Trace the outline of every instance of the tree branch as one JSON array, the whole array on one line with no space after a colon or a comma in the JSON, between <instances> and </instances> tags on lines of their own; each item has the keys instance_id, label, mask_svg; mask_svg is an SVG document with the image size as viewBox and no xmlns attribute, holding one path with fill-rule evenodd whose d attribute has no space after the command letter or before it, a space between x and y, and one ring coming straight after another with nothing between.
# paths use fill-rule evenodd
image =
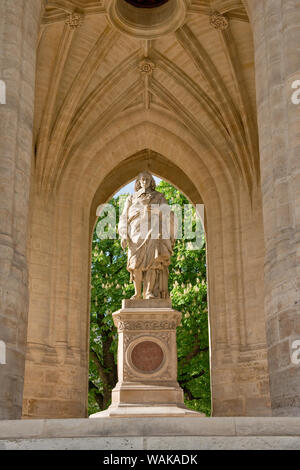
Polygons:
<instances>
[{"instance_id":1,"label":"tree branch","mask_svg":"<svg viewBox=\"0 0 300 470\"><path fill-rule=\"evenodd\" d=\"M203 352L205 352L209 350L209 348L208 347L204 348L200 348L199 344L197 343L196 343L193 349L188 355L183 358L182 357L181 365L185 364L191 361L191 359L195 357L198 353Z\"/></svg>"},{"instance_id":2,"label":"tree branch","mask_svg":"<svg viewBox=\"0 0 300 470\"><path fill-rule=\"evenodd\" d=\"M94 383L90 380L89 381L89 391L94 390L95 390L94 396L98 405L101 410L103 409L103 396L102 394Z\"/></svg>"},{"instance_id":3,"label":"tree branch","mask_svg":"<svg viewBox=\"0 0 300 470\"><path fill-rule=\"evenodd\" d=\"M101 381L106 385L108 385L108 381L107 372L106 374L105 369L102 365L100 360L95 352L96 351L90 350L90 357L92 358L96 365L98 370Z\"/></svg>"}]
</instances>

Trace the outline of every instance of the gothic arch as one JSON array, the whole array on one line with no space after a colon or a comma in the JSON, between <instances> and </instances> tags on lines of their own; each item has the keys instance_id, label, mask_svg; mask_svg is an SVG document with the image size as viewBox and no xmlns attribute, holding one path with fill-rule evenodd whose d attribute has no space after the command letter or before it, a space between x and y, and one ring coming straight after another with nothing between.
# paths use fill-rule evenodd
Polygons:
<instances>
[{"instance_id":1,"label":"gothic arch","mask_svg":"<svg viewBox=\"0 0 300 470\"><path fill-rule=\"evenodd\" d=\"M259 198L250 200L248 190L238 184L239 180L233 165L214 154L189 131L173 118L165 119L162 112L131 111L118 118L100 132L95 131L92 138L86 139L70 153L61 172L59 183L52 195L35 192L31 226L30 267L30 301L28 347L25 384L24 416L63 417L84 416L86 411L88 358L90 243L97 205L107 201L121 186L134 177L145 164L155 173L167 179L185 193L194 204L203 200L206 210L206 226L208 250L209 296L213 411L215 415L234 414L238 404L238 413L258 414L257 407L253 410L251 393L241 391L242 375L252 367L243 357L260 364L260 375L266 374L263 320L261 313L257 307L261 295L258 273L262 272L262 240ZM247 298L249 281L257 288L257 300L251 305ZM50 388L43 380L38 384L30 378L36 375L56 377ZM243 220L240 209L241 204L248 209L249 219ZM267 397L263 397L259 408L266 413ZM253 243L256 243L257 255L248 257ZM253 239L249 239L249 224L252 220ZM255 267L255 280L253 271L249 274L249 262ZM257 385L261 378L255 376L253 383ZM262 323L262 328L257 330L257 322Z\"/></svg>"}]
</instances>

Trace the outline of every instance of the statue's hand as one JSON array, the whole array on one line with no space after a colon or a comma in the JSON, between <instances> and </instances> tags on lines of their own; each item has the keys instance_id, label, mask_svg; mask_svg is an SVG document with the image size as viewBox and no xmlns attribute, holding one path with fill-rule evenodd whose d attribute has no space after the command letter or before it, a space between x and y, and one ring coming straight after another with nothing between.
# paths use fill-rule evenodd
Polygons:
<instances>
[{"instance_id":1,"label":"statue's hand","mask_svg":"<svg viewBox=\"0 0 300 470\"><path fill-rule=\"evenodd\" d=\"M127 241L124 237L121 241L121 246L123 250L125 250L127 246Z\"/></svg>"}]
</instances>

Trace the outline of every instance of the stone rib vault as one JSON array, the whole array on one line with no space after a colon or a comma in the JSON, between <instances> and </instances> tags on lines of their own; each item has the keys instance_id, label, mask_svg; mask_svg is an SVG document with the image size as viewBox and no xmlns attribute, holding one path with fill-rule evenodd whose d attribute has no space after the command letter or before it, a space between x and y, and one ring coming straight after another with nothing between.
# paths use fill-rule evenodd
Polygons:
<instances>
[{"instance_id":1,"label":"stone rib vault","mask_svg":"<svg viewBox=\"0 0 300 470\"><path fill-rule=\"evenodd\" d=\"M6 343L7 365L0 365L0 419L33 418L86 418L88 374L90 263L91 238L96 218L96 208L145 168L176 186L194 203L204 203L208 258L209 309L213 416L300 416L300 366L291 362L292 342L300 338L299 257L299 107L291 102L293 81L300 79L300 62L295 47L300 41L300 8L298 0L186 0L165 2L161 27L150 23L146 38L142 23L131 29L113 8L120 0L2 0L0 7L0 70L7 87L7 105L0 105L0 164L1 168L0 233L0 339Z\"/></svg>"}]
</instances>

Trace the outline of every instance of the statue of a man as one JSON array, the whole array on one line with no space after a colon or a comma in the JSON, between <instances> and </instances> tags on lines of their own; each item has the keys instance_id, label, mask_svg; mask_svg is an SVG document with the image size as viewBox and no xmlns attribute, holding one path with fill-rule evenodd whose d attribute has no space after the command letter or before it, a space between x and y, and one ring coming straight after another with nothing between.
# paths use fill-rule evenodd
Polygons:
<instances>
[{"instance_id":1,"label":"statue of a man","mask_svg":"<svg viewBox=\"0 0 300 470\"><path fill-rule=\"evenodd\" d=\"M131 279L134 283L135 290L135 294L132 298L136 299L141 298L143 284L143 299L164 298L169 298L168 285L169 266L175 240L174 213L170 210L167 202L164 196L159 192L155 190L156 185L154 179L150 173L144 172L139 174L135 184L135 193L127 198L119 224L119 232L121 239L122 248L125 249L128 245L128 259L127 268L131 275Z\"/></svg>"}]
</instances>

